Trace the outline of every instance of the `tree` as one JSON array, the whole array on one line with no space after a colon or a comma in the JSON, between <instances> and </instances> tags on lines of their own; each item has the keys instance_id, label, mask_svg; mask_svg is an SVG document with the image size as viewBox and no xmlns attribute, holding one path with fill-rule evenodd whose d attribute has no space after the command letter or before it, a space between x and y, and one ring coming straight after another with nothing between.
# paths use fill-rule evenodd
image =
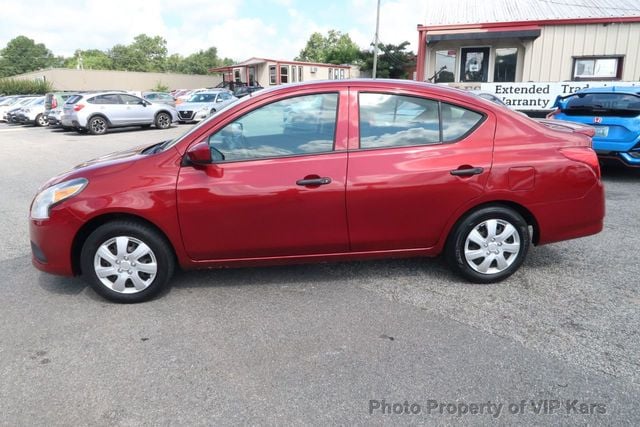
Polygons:
<instances>
[{"instance_id":1,"label":"tree","mask_svg":"<svg viewBox=\"0 0 640 427\"><path fill-rule=\"evenodd\" d=\"M79 49L75 51L74 56L66 59L63 65L67 68L78 68L98 70L108 70L113 69L113 64L112 60L106 52L97 49L81 50Z\"/></svg>"},{"instance_id":2,"label":"tree","mask_svg":"<svg viewBox=\"0 0 640 427\"><path fill-rule=\"evenodd\" d=\"M190 55L185 58L182 65L182 72L189 74L207 74L210 68L218 67L224 64L224 60L218 57L217 51L217 47L211 47L204 51L201 50L196 53Z\"/></svg>"},{"instance_id":3,"label":"tree","mask_svg":"<svg viewBox=\"0 0 640 427\"><path fill-rule=\"evenodd\" d=\"M404 79L408 78L408 69L415 65L415 55L412 51L407 52L406 49L410 42L406 41L398 45L380 43L378 46L379 52L377 63L377 77L382 78ZM373 64L373 52L369 50L365 50L361 52L361 71L372 72Z\"/></svg>"},{"instance_id":4,"label":"tree","mask_svg":"<svg viewBox=\"0 0 640 427\"><path fill-rule=\"evenodd\" d=\"M348 34L344 34L340 31L330 30L326 37L317 32L313 33L310 37L304 49L301 50L296 60L301 61L315 62L337 64L352 64L358 62L360 55L360 48L351 39Z\"/></svg>"},{"instance_id":5,"label":"tree","mask_svg":"<svg viewBox=\"0 0 640 427\"><path fill-rule=\"evenodd\" d=\"M10 76L50 67L54 63L55 59L52 53L44 44L40 43L36 44L33 40L24 36L18 36L8 42L5 48L0 51L0 77Z\"/></svg>"},{"instance_id":6,"label":"tree","mask_svg":"<svg viewBox=\"0 0 640 427\"><path fill-rule=\"evenodd\" d=\"M167 50L166 45L166 40L160 36L150 37L144 34L140 34L134 38L134 42L129 45L116 44L107 52L110 58L114 69L118 70L151 72L160 72L165 71Z\"/></svg>"}]
</instances>

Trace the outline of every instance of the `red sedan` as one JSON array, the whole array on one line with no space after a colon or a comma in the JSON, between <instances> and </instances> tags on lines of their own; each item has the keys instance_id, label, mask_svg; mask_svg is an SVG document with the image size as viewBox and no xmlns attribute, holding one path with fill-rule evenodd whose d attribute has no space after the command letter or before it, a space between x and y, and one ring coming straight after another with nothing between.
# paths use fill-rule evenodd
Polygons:
<instances>
[{"instance_id":1,"label":"red sedan","mask_svg":"<svg viewBox=\"0 0 640 427\"><path fill-rule=\"evenodd\" d=\"M418 82L374 80L345 80L283 86L258 92L227 107L177 139L96 159L46 183L31 205L30 230L34 266L44 271L64 275L82 274L100 295L119 302L139 302L153 297L168 283L176 265L186 269L371 258L445 255L454 270L471 281L485 283L503 280L520 267L531 243L539 245L598 233L603 228L604 197L597 157L591 147L592 129L539 123L462 91Z\"/></svg>"}]
</instances>

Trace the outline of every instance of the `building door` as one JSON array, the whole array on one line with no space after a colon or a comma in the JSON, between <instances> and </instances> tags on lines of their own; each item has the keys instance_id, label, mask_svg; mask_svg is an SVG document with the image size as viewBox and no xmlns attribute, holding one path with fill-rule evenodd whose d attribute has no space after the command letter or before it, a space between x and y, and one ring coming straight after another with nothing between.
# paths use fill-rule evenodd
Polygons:
<instances>
[{"instance_id":1,"label":"building door","mask_svg":"<svg viewBox=\"0 0 640 427\"><path fill-rule=\"evenodd\" d=\"M489 51L490 53L490 47L472 47L470 48L461 48L461 57L460 82L488 82Z\"/></svg>"}]
</instances>

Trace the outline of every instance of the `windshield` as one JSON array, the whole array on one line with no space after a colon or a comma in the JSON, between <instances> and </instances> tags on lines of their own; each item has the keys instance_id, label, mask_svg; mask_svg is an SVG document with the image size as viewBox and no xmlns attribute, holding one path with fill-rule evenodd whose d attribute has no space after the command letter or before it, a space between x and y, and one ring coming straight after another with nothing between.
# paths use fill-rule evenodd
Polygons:
<instances>
[{"instance_id":1,"label":"windshield","mask_svg":"<svg viewBox=\"0 0 640 427\"><path fill-rule=\"evenodd\" d=\"M586 115L595 114L604 116L609 115L635 116L640 114L640 96L631 94L615 93L586 93L572 96L568 98L562 111L568 115Z\"/></svg>"},{"instance_id":2,"label":"windshield","mask_svg":"<svg viewBox=\"0 0 640 427\"><path fill-rule=\"evenodd\" d=\"M6 99L5 99L0 102L0 106L6 106L11 105L15 103L20 99L18 98L8 98Z\"/></svg>"},{"instance_id":3,"label":"windshield","mask_svg":"<svg viewBox=\"0 0 640 427\"><path fill-rule=\"evenodd\" d=\"M201 102L214 102L215 100L216 94L206 93L199 93L191 96L188 100L188 102L200 103Z\"/></svg>"}]
</instances>

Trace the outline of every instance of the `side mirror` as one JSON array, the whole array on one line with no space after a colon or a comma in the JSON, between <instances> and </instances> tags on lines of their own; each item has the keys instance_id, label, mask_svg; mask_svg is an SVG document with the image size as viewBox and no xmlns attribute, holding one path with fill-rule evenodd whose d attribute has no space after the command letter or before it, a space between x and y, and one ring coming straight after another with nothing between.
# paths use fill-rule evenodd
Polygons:
<instances>
[{"instance_id":1,"label":"side mirror","mask_svg":"<svg viewBox=\"0 0 640 427\"><path fill-rule=\"evenodd\" d=\"M207 165L212 163L212 159L211 152L210 148L207 142L201 142L192 146L187 150L186 155L188 159L192 164L199 165Z\"/></svg>"}]
</instances>

